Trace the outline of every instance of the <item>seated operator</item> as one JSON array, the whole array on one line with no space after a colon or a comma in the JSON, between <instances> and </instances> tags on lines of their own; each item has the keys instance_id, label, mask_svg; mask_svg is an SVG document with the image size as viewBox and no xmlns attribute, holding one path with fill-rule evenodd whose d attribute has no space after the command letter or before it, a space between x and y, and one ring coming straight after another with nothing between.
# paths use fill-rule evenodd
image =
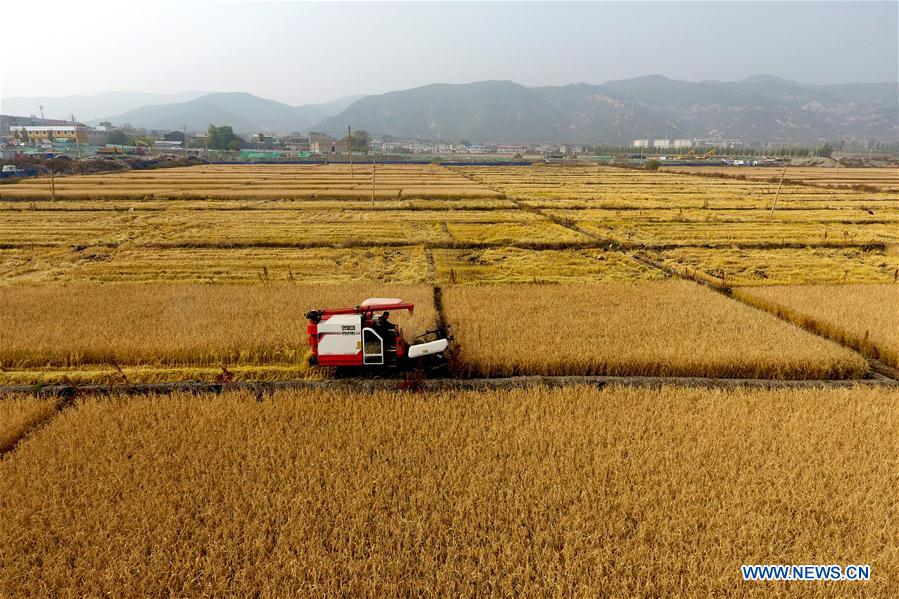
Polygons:
<instances>
[{"instance_id":1,"label":"seated operator","mask_svg":"<svg viewBox=\"0 0 899 599\"><path fill-rule=\"evenodd\" d=\"M389 317L390 313L386 311L381 314L378 318L376 324L377 329L382 332L383 335L394 333L396 329L395 325L389 321Z\"/></svg>"}]
</instances>

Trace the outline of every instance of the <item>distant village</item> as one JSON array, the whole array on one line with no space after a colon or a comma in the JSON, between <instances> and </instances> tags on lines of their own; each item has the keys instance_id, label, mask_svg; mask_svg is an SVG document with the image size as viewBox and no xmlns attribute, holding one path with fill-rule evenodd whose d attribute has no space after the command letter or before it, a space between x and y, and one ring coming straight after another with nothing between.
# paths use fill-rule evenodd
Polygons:
<instances>
[{"instance_id":1,"label":"distant village","mask_svg":"<svg viewBox=\"0 0 899 599\"><path fill-rule=\"evenodd\" d=\"M421 140L402 140L387 136L375 139L366 131L353 131L343 138L316 131L278 135L265 132L236 134L229 125L211 126L205 131L173 130L148 130L114 126L108 122L92 125L70 120L0 115L0 158L7 160L31 156L63 155L73 158L115 158L119 156L151 156L172 155L213 160L276 161L283 160L346 160L351 154L371 156L389 160L409 160L444 157L449 160L468 161L491 159L505 160L522 159L566 160L582 158L614 158L729 162L724 156L829 156L833 147L805 148L797 146L749 148L739 139L702 138L641 138L621 146L594 146L571 143L485 143L462 140L455 143Z\"/></svg>"},{"instance_id":2,"label":"distant village","mask_svg":"<svg viewBox=\"0 0 899 599\"><path fill-rule=\"evenodd\" d=\"M214 135L213 127L208 131L190 132L186 130L162 131L133 130L126 127L115 127L110 123L93 126L77 122L1 115L0 120L0 142L5 152L34 153L45 149L74 150L81 145L81 151L97 154L168 152L188 151L192 152L227 151L237 152L249 158L303 158L315 156L346 155L350 153L349 137L337 137L321 132L295 133L280 135L263 133L238 135L227 127L226 135L234 136L225 147L211 143L210 135ZM462 142L456 143L398 140L392 138L372 139L366 131L353 132L353 151L357 153L387 155L489 155L513 156L529 154L544 155L575 156L584 154L585 146L574 144L493 144Z\"/></svg>"}]
</instances>

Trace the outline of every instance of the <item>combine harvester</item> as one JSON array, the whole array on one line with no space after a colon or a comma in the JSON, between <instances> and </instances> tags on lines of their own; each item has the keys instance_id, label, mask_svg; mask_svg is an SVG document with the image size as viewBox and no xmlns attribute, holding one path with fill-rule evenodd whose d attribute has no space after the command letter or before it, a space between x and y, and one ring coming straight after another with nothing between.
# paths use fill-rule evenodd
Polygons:
<instances>
[{"instance_id":1,"label":"combine harvester","mask_svg":"<svg viewBox=\"0 0 899 599\"><path fill-rule=\"evenodd\" d=\"M447 362L444 353L452 337L442 338L437 330L429 331L415 338L410 346L404 338L401 329L388 321L389 310L414 312L414 304L406 303L397 298L370 298L351 308L313 310L304 314L309 321L307 328L311 353L308 364L323 367L336 367L339 374L384 374L408 371L439 372L446 368ZM379 317L375 318L375 312L383 312Z\"/></svg>"}]
</instances>

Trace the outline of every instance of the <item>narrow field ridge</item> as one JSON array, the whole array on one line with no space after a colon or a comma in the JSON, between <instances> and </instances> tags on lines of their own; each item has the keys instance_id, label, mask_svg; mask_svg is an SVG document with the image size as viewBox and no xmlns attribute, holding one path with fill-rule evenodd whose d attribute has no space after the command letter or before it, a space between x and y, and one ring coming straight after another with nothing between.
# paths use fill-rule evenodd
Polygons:
<instances>
[{"instance_id":1,"label":"narrow field ridge","mask_svg":"<svg viewBox=\"0 0 899 599\"><path fill-rule=\"evenodd\" d=\"M873 374L869 378L837 380L817 379L795 380L685 377L621 376L550 376L538 375L497 378L443 378L410 380L404 379L379 379L357 378L318 380L247 381L227 383L201 382L182 382L121 385L86 385L82 386L60 385L18 385L0 386L0 402L3 395L28 394L39 396L112 395L123 394L140 395L184 392L197 393L218 393L234 390L255 391L260 396L280 390L302 390L307 389L361 391L401 390L413 392L459 391L545 387L554 388L589 385L595 387L616 386L649 388L674 387L718 389L794 389L876 387L899 388L899 381Z\"/></svg>"}]
</instances>

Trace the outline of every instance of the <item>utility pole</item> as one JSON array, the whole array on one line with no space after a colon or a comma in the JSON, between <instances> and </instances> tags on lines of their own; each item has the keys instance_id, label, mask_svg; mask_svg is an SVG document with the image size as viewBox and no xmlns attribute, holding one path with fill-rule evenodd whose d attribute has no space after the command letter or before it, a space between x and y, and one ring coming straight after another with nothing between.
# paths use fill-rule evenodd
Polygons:
<instances>
[{"instance_id":1,"label":"utility pole","mask_svg":"<svg viewBox=\"0 0 899 599\"><path fill-rule=\"evenodd\" d=\"M371 195L371 204L374 208L375 196L375 176L376 164L375 159L372 153L372 177L371 184L372 182Z\"/></svg>"},{"instance_id":2,"label":"utility pole","mask_svg":"<svg viewBox=\"0 0 899 599\"><path fill-rule=\"evenodd\" d=\"M347 139L349 158L350 170L351 180L353 177L353 168L352 147L352 143L351 128L352 127L348 126L348 141Z\"/></svg>"},{"instance_id":3,"label":"utility pole","mask_svg":"<svg viewBox=\"0 0 899 599\"><path fill-rule=\"evenodd\" d=\"M188 140L186 132L186 124L183 124L183 143L184 157L187 158L188 154Z\"/></svg>"},{"instance_id":4,"label":"utility pole","mask_svg":"<svg viewBox=\"0 0 899 599\"><path fill-rule=\"evenodd\" d=\"M80 142L78 138L78 131L74 115L75 114L71 114L71 118L73 126L73 133L75 137L76 145L78 151L79 159L82 159L82 150L81 152Z\"/></svg>"},{"instance_id":5,"label":"utility pole","mask_svg":"<svg viewBox=\"0 0 899 599\"><path fill-rule=\"evenodd\" d=\"M778 199L784 179L787 168L787 164L785 164L776 193L774 200L772 204L771 210L769 218L773 218L774 212Z\"/></svg>"},{"instance_id":6,"label":"utility pole","mask_svg":"<svg viewBox=\"0 0 899 599\"><path fill-rule=\"evenodd\" d=\"M47 162L49 163L50 173L51 200L51 201L55 202L55 188L54 173L54 169L53 162L54 158L52 158Z\"/></svg>"}]
</instances>

